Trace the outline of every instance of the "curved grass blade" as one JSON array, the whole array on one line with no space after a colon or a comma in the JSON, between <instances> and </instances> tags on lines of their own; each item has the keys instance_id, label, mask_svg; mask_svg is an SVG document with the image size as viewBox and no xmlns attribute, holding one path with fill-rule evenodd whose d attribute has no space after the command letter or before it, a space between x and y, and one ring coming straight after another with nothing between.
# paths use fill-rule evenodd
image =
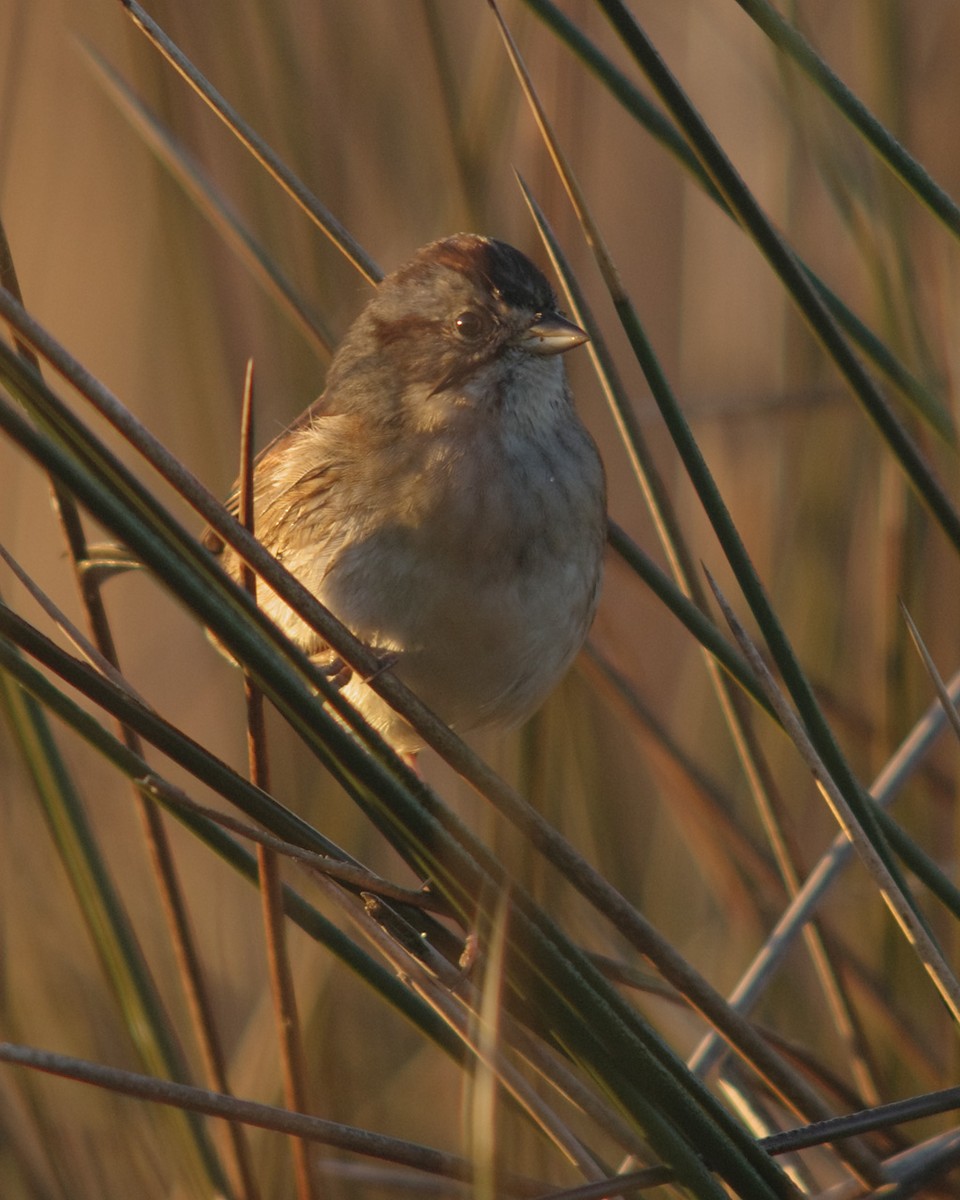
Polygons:
<instances>
[{"instance_id":1,"label":"curved grass blade","mask_svg":"<svg viewBox=\"0 0 960 1200\"><path fill-rule=\"evenodd\" d=\"M844 834L838 834L828 850L809 874L799 893L790 903L765 943L731 994L730 1002L744 1012L750 1011L762 993L778 960L785 954L806 922L810 919L854 852L851 844ZM884 807L891 803L944 730L946 719L941 703L935 702L921 717L871 787L870 792L880 819L887 817ZM708 1057L717 1057L725 1051L712 1032L702 1042L691 1061L698 1065ZM953 703L960 703L960 672L948 683L948 693ZM883 828L891 844L896 844L891 833L896 824L890 820ZM951 909L960 920L960 906Z\"/></svg>"},{"instance_id":2,"label":"curved grass blade","mask_svg":"<svg viewBox=\"0 0 960 1200\"><path fill-rule=\"evenodd\" d=\"M937 944L926 921L919 912L900 880L895 878L856 819L853 812L825 769L801 723L789 707L748 636L714 581L709 577L714 593L737 640L759 677L765 681L772 702L780 714L781 722L810 769L848 840L854 845L877 886L878 890L911 946L937 987L956 1023L960 1027L960 985L947 964L941 948Z\"/></svg>"},{"instance_id":3,"label":"curved grass blade","mask_svg":"<svg viewBox=\"0 0 960 1200\"><path fill-rule=\"evenodd\" d=\"M263 245L258 242L229 203L182 144L176 140L106 61L89 44L83 43L83 49L95 78L151 151L256 279L298 327L314 348L329 354L334 344L334 336L320 316L309 306Z\"/></svg>"},{"instance_id":4,"label":"curved grass blade","mask_svg":"<svg viewBox=\"0 0 960 1200\"><path fill-rule=\"evenodd\" d=\"M765 0L735 0L779 49L789 56L835 105L871 146L880 158L901 181L943 224L954 236L960 238L960 207L853 92L838 77L797 29L786 20Z\"/></svg>"},{"instance_id":5,"label":"curved grass blade","mask_svg":"<svg viewBox=\"0 0 960 1200\"><path fill-rule=\"evenodd\" d=\"M608 538L611 546L636 575L644 582L718 663L773 720L778 719L748 663L722 635L715 624L697 605L693 603L653 560L612 519L608 524Z\"/></svg>"},{"instance_id":6,"label":"curved grass blade","mask_svg":"<svg viewBox=\"0 0 960 1200\"><path fill-rule=\"evenodd\" d=\"M824 349L844 377L925 505L954 547L960 551L960 515L931 468L850 347L796 257L765 216L757 202L672 73L621 0L598 0L599 4L689 140L690 145L742 225L784 285Z\"/></svg>"},{"instance_id":7,"label":"curved grass blade","mask_svg":"<svg viewBox=\"0 0 960 1200\"><path fill-rule=\"evenodd\" d=\"M122 5L149 40L246 148L359 271L373 284L382 278L382 271L344 226L333 216L293 173L265 141L241 118L239 114L197 69L136 0L121 0Z\"/></svg>"},{"instance_id":8,"label":"curved grass blade","mask_svg":"<svg viewBox=\"0 0 960 1200\"><path fill-rule=\"evenodd\" d=\"M699 185L727 215L736 220L730 207L677 127L549 0L526 0L526 4L584 63L627 111L678 160ZM957 432L953 417L940 398L908 369L883 340L873 332L811 268L798 258L801 268L836 321L851 339L902 394L945 443L956 450L958 444Z\"/></svg>"}]
</instances>

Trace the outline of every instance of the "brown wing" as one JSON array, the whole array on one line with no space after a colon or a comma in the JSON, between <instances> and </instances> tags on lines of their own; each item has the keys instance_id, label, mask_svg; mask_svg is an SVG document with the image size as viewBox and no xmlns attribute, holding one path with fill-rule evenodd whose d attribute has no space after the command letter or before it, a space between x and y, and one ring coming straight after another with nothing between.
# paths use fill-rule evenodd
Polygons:
<instances>
[{"instance_id":1,"label":"brown wing","mask_svg":"<svg viewBox=\"0 0 960 1200\"><path fill-rule=\"evenodd\" d=\"M325 397L322 393L314 402L305 408L293 422L273 438L257 455L254 461L254 470L255 488L257 472L266 459L274 454L289 437L310 424L322 411ZM225 544L221 536L209 526L203 530L200 539L205 548L218 555L223 553ZM234 517L239 516L239 482L237 479L223 504Z\"/></svg>"}]
</instances>

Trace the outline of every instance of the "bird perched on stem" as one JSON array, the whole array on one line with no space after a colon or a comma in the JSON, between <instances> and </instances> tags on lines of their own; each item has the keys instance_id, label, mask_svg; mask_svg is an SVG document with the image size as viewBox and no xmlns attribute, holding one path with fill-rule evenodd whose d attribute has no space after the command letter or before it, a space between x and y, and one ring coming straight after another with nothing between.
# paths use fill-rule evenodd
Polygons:
<instances>
[{"instance_id":1,"label":"bird perched on stem","mask_svg":"<svg viewBox=\"0 0 960 1200\"><path fill-rule=\"evenodd\" d=\"M431 243L383 281L336 350L322 396L259 455L254 474L255 532L263 544L429 706L457 730L518 724L538 706L561 677L586 637L598 600L606 525L604 473L595 445L575 412L561 354L588 340L583 331L560 314L549 282L526 256L503 242L465 233ZM348 673L342 692L398 751L412 752L421 744L415 732L361 679ZM330 655L318 636L261 581L257 602L290 637L321 662ZM233 577L240 577L240 559L210 531L204 539Z\"/></svg>"}]
</instances>

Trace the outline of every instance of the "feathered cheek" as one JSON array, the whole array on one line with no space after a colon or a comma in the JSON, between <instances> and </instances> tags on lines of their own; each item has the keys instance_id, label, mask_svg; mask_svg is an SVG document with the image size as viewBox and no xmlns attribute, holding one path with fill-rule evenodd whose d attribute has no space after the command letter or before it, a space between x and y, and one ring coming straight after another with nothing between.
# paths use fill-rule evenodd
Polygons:
<instances>
[{"instance_id":1,"label":"feathered cheek","mask_svg":"<svg viewBox=\"0 0 960 1200\"><path fill-rule=\"evenodd\" d=\"M388 355L391 368L407 387L426 387L432 392L441 390L444 380L455 371L458 356L451 351L460 348L446 346L444 323L436 320L412 316L406 316L387 320L376 320L375 325L375 340L381 354Z\"/></svg>"},{"instance_id":2,"label":"feathered cheek","mask_svg":"<svg viewBox=\"0 0 960 1200\"><path fill-rule=\"evenodd\" d=\"M434 359L430 395L434 396L447 392L456 392L460 401L468 397L475 399L483 396L483 386L486 379L486 361L483 357L475 355L465 355L461 349L456 353L449 353L443 357Z\"/></svg>"}]
</instances>

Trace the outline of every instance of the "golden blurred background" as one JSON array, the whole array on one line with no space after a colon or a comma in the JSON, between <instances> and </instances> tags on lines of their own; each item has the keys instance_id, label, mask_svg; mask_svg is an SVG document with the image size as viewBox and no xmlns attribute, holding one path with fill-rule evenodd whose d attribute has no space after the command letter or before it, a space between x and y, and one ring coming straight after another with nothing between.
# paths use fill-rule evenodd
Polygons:
<instances>
[{"instance_id":1,"label":"golden blurred background","mask_svg":"<svg viewBox=\"0 0 960 1200\"><path fill-rule=\"evenodd\" d=\"M860 778L868 784L933 696L896 606L903 597L945 676L960 652L958 557L921 510L880 440L753 245L520 0L503 0L503 12L637 309L764 582ZM151 146L104 70L108 66L155 117L338 339L365 300L369 287L146 42L119 4L102 0L0 0L0 209L29 311L218 494L235 478L242 375L248 357L256 363L259 442L265 442L321 391L328 356L265 288ZM386 271L432 238L466 228L504 238L549 265L515 179L519 171L546 212L604 329L694 552L747 613L638 369L521 94L487 4L465 0L210 0L199 6L152 0L150 14ZM612 554L591 646L624 676L660 733L617 700L589 662L581 663L528 730L478 744L721 990L733 985L766 931L777 898L757 897L698 806L666 743L702 770L736 824L759 843L759 824L696 643ZM959 280L957 246L731 0L636 0L630 5L772 219L806 261L953 411ZM135 1061L10 736L0 728L0 1027L5 1037L122 1065ZM311 941L294 934L295 966L318 1113L433 1143L458 1146L460 1077ZM784 7L836 71L952 195L960 194L956 123L960 107L960 10L949 0L798 0ZM174 1195L152 1110L60 1081L26 1079L5 1068L0 1083L0 1160L24 1197L33 1178L52 1196ZM146 575L112 581L106 593L125 674L159 711L243 770L245 754L240 680L185 614ZM278 1086L256 893L175 826L171 832L226 1037L236 1093L270 1099ZM56 730L159 984L174 1014L183 1008L134 810L123 782L65 731ZM0 541L73 619L82 620L44 475L0 440ZM883 977L893 961L901 1000L917 994L919 1038L948 1079L957 1054L915 964L905 960L866 878L853 868L825 906L829 925L858 948L865 971ZM274 730L275 794L349 851L383 872L403 873L359 814L280 725ZM609 954L625 952L582 904L533 863L451 770L426 754L425 777L508 857L573 936ZM579 408L599 443L609 472L611 515L661 562L655 533L586 353L569 359ZM896 811L948 868L956 864L955 746L941 749ZM759 733L808 868L833 836L834 824L790 745L758 720ZM798 956L761 1015L801 1042L819 1028L815 984ZM603 15L588 0L566 0L561 9L643 91L645 87ZM682 1054L697 1044L699 1023L651 999L642 1006ZM907 412L906 419L956 498L955 457ZM282 1139L259 1137L258 1167L285 1195ZM0 568L0 591L11 606L50 629L8 571ZM77 1173L68 1193L38 1131L47 1128ZM107 1161L99 1152L134 1124L139 1133ZM895 1052L880 1067L903 1085ZM949 949L956 931L931 914ZM337 1195L373 1194L341 1181ZM112 431L104 438L135 462Z\"/></svg>"}]
</instances>

